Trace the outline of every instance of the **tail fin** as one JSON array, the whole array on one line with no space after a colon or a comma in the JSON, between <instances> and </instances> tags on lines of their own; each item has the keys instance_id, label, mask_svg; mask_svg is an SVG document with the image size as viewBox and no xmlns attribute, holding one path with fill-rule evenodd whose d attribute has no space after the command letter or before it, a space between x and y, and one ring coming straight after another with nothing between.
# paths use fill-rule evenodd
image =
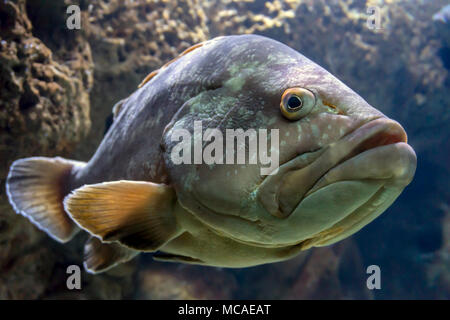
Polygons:
<instances>
[{"instance_id":1,"label":"tail fin","mask_svg":"<svg viewBox=\"0 0 450 320\"><path fill-rule=\"evenodd\" d=\"M82 167L86 163L68 160L61 158L32 157L15 161L10 168L6 183L6 189L9 201L16 212L26 217L40 229L56 240L63 243L69 241L76 233L79 230L77 226L65 212L63 202L64 196L70 191L68 184L74 167Z\"/></svg>"}]
</instances>

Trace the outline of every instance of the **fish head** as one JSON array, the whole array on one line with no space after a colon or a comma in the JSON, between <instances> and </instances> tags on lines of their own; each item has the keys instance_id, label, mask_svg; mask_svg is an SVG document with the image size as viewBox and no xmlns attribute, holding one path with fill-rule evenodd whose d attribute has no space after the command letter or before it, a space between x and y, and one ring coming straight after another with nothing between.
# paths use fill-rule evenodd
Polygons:
<instances>
[{"instance_id":1,"label":"fish head","mask_svg":"<svg viewBox=\"0 0 450 320\"><path fill-rule=\"evenodd\" d=\"M205 82L217 84L212 88L202 91L187 102L165 130L165 154L166 164L181 204L200 220L220 234L241 242L260 246L275 247L298 245L304 248L331 244L353 234L388 208L414 176L416 164L415 152L407 143L406 133L399 123L388 118L323 68L294 50L276 41L257 36L238 36L214 43L202 57L212 56L214 68L211 63L203 67L212 75ZM174 131L185 130L192 134L190 141L194 140L197 123L197 141L201 141L202 158L190 163L174 164L172 155L180 151L178 140L173 138ZM222 163L205 163L205 157L218 140L223 147ZM241 143L225 144L235 139L227 134L237 130L247 133ZM245 162L236 160L240 150L245 152ZM195 146L193 142L190 155L194 158ZM224 51L229 53L226 59L219 54ZM256 149L251 144L256 139Z\"/></svg>"}]
</instances>

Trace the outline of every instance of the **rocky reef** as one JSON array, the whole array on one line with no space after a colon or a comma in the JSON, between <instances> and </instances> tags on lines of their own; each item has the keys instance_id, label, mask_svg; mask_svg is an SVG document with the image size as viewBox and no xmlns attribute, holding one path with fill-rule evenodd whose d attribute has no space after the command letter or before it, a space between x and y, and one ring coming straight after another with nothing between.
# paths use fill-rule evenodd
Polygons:
<instances>
[{"instance_id":1,"label":"rocky reef","mask_svg":"<svg viewBox=\"0 0 450 320\"><path fill-rule=\"evenodd\" d=\"M34 33L34 24L26 12L34 9L28 2L20 1L1 1L0 6L0 179L0 298L39 298L47 288L55 259L54 253L48 245L41 245L45 236L24 219L13 213L6 199L5 190L5 180L8 168L13 160L23 157L35 155L68 155L87 133L91 124L89 114L90 107L89 92L92 86L92 59L88 43L75 36L68 35L67 40L52 48Z\"/></svg>"},{"instance_id":2,"label":"rocky reef","mask_svg":"<svg viewBox=\"0 0 450 320\"><path fill-rule=\"evenodd\" d=\"M33 35L31 22L26 13L26 1L5 1L0 4L1 33L0 48L0 78L1 82L0 101L0 134L1 176L4 177L11 160L32 154L53 154L58 153L67 154L86 135L90 127L89 109L90 105L88 92L92 86L92 72L93 66L89 45L73 36L52 51L43 40Z\"/></svg>"},{"instance_id":3,"label":"rocky reef","mask_svg":"<svg viewBox=\"0 0 450 320\"><path fill-rule=\"evenodd\" d=\"M110 1L91 1L86 11L87 17L82 28L87 42L91 45L94 62L94 84L91 94L91 118L100 120L98 125L93 126L84 144L80 145L77 151L77 156L89 159L104 134L104 121L111 112L111 108L117 101L126 97L136 90L138 84L150 71L157 69L193 44L207 40L209 35L206 23L207 19L200 0L168 1L134 1L130 2L117 0ZM88 148L85 143L90 143Z\"/></svg>"},{"instance_id":4,"label":"rocky reef","mask_svg":"<svg viewBox=\"0 0 450 320\"><path fill-rule=\"evenodd\" d=\"M115 0L73 1L9 0L0 2L0 268L0 299L114 299L127 298L150 299L190 299L273 298L293 299L450 298L448 181L450 173L448 164L449 136L448 122L450 114L449 71L441 52L448 42L430 18L447 2L442 0L427 2L411 0L277 0L265 1L233 0L123 1ZM35 155L62 156L88 161L103 136L105 121L115 103L131 94L143 78L190 46L215 36L243 33L254 33L272 37L298 50L336 75L374 106L404 125L419 160L417 174L413 183L387 212L355 236L330 247L313 249L290 261L244 269L221 269L156 262L147 254L102 275L83 274L82 291L66 289L66 267L72 264L81 265L82 247L87 235L80 235L67 245L56 244L24 218L14 213L6 199L4 185L8 167L14 159ZM366 266L378 264L382 271L382 290L369 291L366 286ZM78 4L82 10L81 30L68 30L65 25L68 4ZM376 29L367 24L369 6L379 6L381 21Z\"/></svg>"}]
</instances>

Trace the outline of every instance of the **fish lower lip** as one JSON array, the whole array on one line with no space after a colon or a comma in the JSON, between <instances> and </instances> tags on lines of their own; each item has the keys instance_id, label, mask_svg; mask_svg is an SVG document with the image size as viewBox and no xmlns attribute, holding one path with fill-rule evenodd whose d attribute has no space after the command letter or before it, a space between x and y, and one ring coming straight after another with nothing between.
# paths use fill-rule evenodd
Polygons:
<instances>
[{"instance_id":1,"label":"fish lower lip","mask_svg":"<svg viewBox=\"0 0 450 320\"><path fill-rule=\"evenodd\" d=\"M361 180L383 180L385 185L396 185L404 187L411 181L415 172L416 164L416 157L412 148L407 144L402 142L380 146L367 150L340 163L326 172L305 195L306 197L320 189L338 181Z\"/></svg>"}]
</instances>

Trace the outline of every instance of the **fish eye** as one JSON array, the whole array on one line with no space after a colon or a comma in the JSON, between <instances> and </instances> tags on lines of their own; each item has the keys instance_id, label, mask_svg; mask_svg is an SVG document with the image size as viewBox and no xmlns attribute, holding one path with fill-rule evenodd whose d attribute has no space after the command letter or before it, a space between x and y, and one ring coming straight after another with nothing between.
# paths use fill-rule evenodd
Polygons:
<instances>
[{"instance_id":1,"label":"fish eye","mask_svg":"<svg viewBox=\"0 0 450 320\"><path fill-rule=\"evenodd\" d=\"M308 114L315 105L315 98L314 94L310 91L306 89L302 88L292 88L285 90L282 96L280 106L281 111L284 117L290 120L298 120Z\"/></svg>"}]
</instances>

